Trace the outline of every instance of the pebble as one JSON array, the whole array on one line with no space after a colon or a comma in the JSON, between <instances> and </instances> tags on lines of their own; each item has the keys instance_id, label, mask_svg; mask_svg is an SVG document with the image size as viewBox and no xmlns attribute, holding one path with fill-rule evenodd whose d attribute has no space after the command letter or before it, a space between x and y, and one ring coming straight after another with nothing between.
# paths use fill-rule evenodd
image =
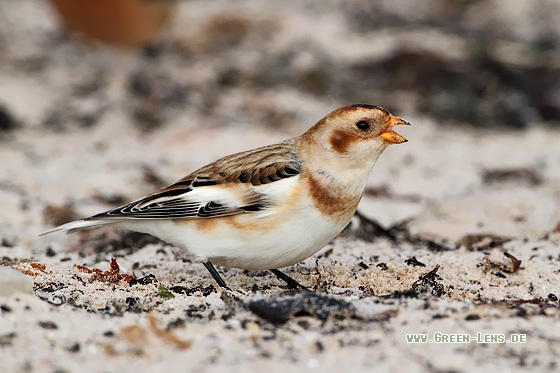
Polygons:
<instances>
[{"instance_id":1,"label":"pebble","mask_svg":"<svg viewBox=\"0 0 560 373\"><path fill-rule=\"evenodd\" d=\"M33 280L29 277L18 271L10 267L4 266L0 266L0 296L10 296L14 294L20 293L33 294Z\"/></svg>"}]
</instances>

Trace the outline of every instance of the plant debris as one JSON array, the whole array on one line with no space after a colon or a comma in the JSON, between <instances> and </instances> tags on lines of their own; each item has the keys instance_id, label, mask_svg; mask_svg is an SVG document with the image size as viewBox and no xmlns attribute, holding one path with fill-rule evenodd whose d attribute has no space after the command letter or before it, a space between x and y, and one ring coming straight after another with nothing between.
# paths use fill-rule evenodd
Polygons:
<instances>
[{"instance_id":1,"label":"plant debris","mask_svg":"<svg viewBox=\"0 0 560 373\"><path fill-rule=\"evenodd\" d=\"M374 220L368 218L362 214L358 211L356 211L355 216L357 216L359 220L360 225L353 233L356 237L363 240L368 242L372 242L376 239L383 238L389 239L391 241L395 242L396 238L395 234L390 229L386 229L380 224Z\"/></svg>"},{"instance_id":2,"label":"plant debris","mask_svg":"<svg viewBox=\"0 0 560 373\"><path fill-rule=\"evenodd\" d=\"M191 346L192 342L188 341L184 341L175 336L172 332L158 327L156 317L150 312L147 317L149 322L151 331L158 337L162 340L169 344L174 346L182 350L187 349Z\"/></svg>"},{"instance_id":3,"label":"plant debris","mask_svg":"<svg viewBox=\"0 0 560 373\"><path fill-rule=\"evenodd\" d=\"M141 285L145 285L158 282L157 278L152 274L150 274L140 278L134 278L128 282L130 286L138 284Z\"/></svg>"},{"instance_id":4,"label":"plant debris","mask_svg":"<svg viewBox=\"0 0 560 373\"><path fill-rule=\"evenodd\" d=\"M121 328L119 333L115 336L121 341L126 343L126 348L122 348L114 339L104 344L105 352L110 355L114 356L126 352L138 356L144 356L150 346L150 333L167 344L182 350L190 348L193 342L182 340L176 336L171 331L160 328L157 324L157 319L152 313L148 313L147 318L150 327L145 327L135 324L127 326ZM114 337L114 332L104 332L105 337Z\"/></svg>"},{"instance_id":5,"label":"plant debris","mask_svg":"<svg viewBox=\"0 0 560 373\"><path fill-rule=\"evenodd\" d=\"M357 238L369 242L373 242L381 237L389 240L395 244L399 244L408 243L414 246L422 246L431 251L438 252L455 250L455 248L447 246L442 243L437 242L431 239L417 235L412 234L408 228L409 221L407 220L397 223L386 229L376 221L365 216L358 211L356 211L355 215L359 220L359 225L356 229L352 230L352 234Z\"/></svg>"},{"instance_id":6,"label":"plant debris","mask_svg":"<svg viewBox=\"0 0 560 373\"><path fill-rule=\"evenodd\" d=\"M30 259L21 259L23 260L8 261L8 260L4 261L4 260L0 261L0 265L11 266L15 266L18 271L24 274L35 277L41 273L29 269L26 265L19 265L25 263L29 263L29 266L34 269L44 273L50 273L46 271L46 264L34 262Z\"/></svg>"},{"instance_id":7,"label":"plant debris","mask_svg":"<svg viewBox=\"0 0 560 373\"><path fill-rule=\"evenodd\" d=\"M33 268L41 271L46 273L46 265L41 263L30 263L31 267L33 267Z\"/></svg>"},{"instance_id":8,"label":"plant debris","mask_svg":"<svg viewBox=\"0 0 560 373\"><path fill-rule=\"evenodd\" d=\"M158 296L166 300L169 299L171 299L175 297L172 292L171 292L164 286L160 284L159 283L158 290Z\"/></svg>"},{"instance_id":9,"label":"plant debris","mask_svg":"<svg viewBox=\"0 0 560 373\"><path fill-rule=\"evenodd\" d=\"M423 263L418 261L415 256L412 256L411 258L404 260L405 264L412 266L417 266L423 267L427 266Z\"/></svg>"},{"instance_id":10,"label":"plant debris","mask_svg":"<svg viewBox=\"0 0 560 373\"><path fill-rule=\"evenodd\" d=\"M194 287L190 288L183 287L178 285L170 287L169 290L175 293L182 294L189 296L190 296L198 292L201 292L204 297L208 296L212 293L216 293L217 291L214 285L212 283L211 285L204 287L202 285L198 285Z\"/></svg>"},{"instance_id":11,"label":"plant debris","mask_svg":"<svg viewBox=\"0 0 560 373\"><path fill-rule=\"evenodd\" d=\"M492 185L506 183L522 183L531 186L536 186L542 184L543 178L535 169L529 168L507 168L503 169L484 169L481 176L483 184Z\"/></svg>"},{"instance_id":12,"label":"plant debris","mask_svg":"<svg viewBox=\"0 0 560 373\"><path fill-rule=\"evenodd\" d=\"M444 294L444 289L443 285L437 282L436 280L441 280L441 277L437 273L441 265L437 264L432 270L427 273L420 276L418 280L413 283L412 288L416 293L419 293L428 286L432 288L432 295L440 297Z\"/></svg>"},{"instance_id":13,"label":"plant debris","mask_svg":"<svg viewBox=\"0 0 560 373\"><path fill-rule=\"evenodd\" d=\"M522 261L517 259L517 258L505 251L504 254L507 257L512 261L512 267L511 271L512 273L518 270L520 266Z\"/></svg>"},{"instance_id":14,"label":"plant debris","mask_svg":"<svg viewBox=\"0 0 560 373\"><path fill-rule=\"evenodd\" d=\"M465 246L468 250L473 251L482 251L500 247L504 244L512 240L511 237L500 236L492 234L470 234L462 237L459 241L459 243Z\"/></svg>"},{"instance_id":15,"label":"plant debris","mask_svg":"<svg viewBox=\"0 0 560 373\"><path fill-rule=\"evenodd\" d=\"M90 278L90 282L98 281L102 282L117 283L122 280L128 283L134 279L134 276L128 274L124 274L120 273L120 268L115 258L111 258L109 271L102 271L98 269L91 269L81 265L76 265L76 267L80 272L93 275Z\"/></svg>"},{"instance_id":16,"label":"plant debris","mask_svg":"<svg viewBox=\"0 0 560 373\"><path fill-rule=\"evenodd\" d=\"M487 262L494 266L498 267L505 272L509 273L513 273L517 271L520 267L522 261L518 259L511 254L506 251L502 254L509 259L510 259L511 263L504 262L489 255L486 255L484 258Z\"/></svg>"}]
</instances>

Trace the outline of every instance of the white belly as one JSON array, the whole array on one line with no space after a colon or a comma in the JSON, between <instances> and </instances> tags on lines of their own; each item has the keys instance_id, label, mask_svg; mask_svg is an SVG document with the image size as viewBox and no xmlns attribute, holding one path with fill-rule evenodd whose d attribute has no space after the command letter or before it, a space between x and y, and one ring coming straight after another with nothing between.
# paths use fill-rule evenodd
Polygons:
<instances>
[{"instance_id":1,"label":"white belly","mask_svg":"<svg viewBox=\"0 0 560 373\"><path fill-rule=\"evenodd\" d=\"M350 211L334 220L326 217L313 206L313 202L306 193L295 186L298 178L291 178L283 181L273 183L280 187L290 190L292 194L278 193L282 198L277 200L273 208L257 213L248 213L225 217L204 219L135 221L132 226L124 222L118 225L124 228L149 233L193 254L196 260L202 262L209 260L216 265L253 270L275 269L289 266L301 261L314 254L341 232L351 219L354 211Z\"/></svg>"},{"instance_id":2,"label":"white belly","mask_svg":"<svg viewBox=\"0 0 560 373\"><path fill-rule=\"evenodd\" d=\"M191 243L189 251L193 252L201 261L209 260L216 264L231 267L255 270L280 268L292 265L313 255L340 233L347 223L341 225L324 219L317 211L313 210L292 214L284 220L275 218L270 220L270 231L249 232L223 231L224 235L213 235L197 237Z\"/></svg>"}]
</instances>

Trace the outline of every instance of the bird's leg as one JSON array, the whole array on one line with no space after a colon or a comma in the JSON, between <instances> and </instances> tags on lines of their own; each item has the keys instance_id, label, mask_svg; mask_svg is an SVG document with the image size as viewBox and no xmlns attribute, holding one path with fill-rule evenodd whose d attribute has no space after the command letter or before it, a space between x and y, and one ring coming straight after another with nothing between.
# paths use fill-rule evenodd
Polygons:
<instances>
[{"instance_id":1,"label":"bird's leg","mask_svg":"<svg viewBox=\"0 0 560 373\"><path fill-rule=\"evenodd\" d=\"M297 288L305 290L309 290L308 288L302 285L292 278L284 273L277 269L271 269L270 271L277 276L277 277L286 282L288 288L291 289L297 289Z\"/></svg>"},{"instance_id":2,"label":"bird's leg","mask_svg":"<svg viewBox=\"0 0 560 373\"><path fill-rule=\"evenodd\" d=\"M230 290L213 265L210 261L207 261L203 263L206 268L210 273L219 286L225 289Z\"/></svg>"}]
</instances>

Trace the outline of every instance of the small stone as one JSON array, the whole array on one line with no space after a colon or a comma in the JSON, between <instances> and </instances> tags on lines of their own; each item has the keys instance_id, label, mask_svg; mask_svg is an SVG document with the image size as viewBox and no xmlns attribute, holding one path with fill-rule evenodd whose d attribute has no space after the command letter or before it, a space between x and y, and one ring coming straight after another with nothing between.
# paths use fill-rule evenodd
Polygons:
<instances>
[{"instance_id":1,"label":"small stone","mask_svg":"<svg viewBox=\"0 0 560 373\"><path fill-rule=\"evenodd\" d=\"M477 314L470 314L466 316L465 319L467 321L479 320L480 318L481 317Z\"/></svg>"},{"instance_id":2,"label":"small stone","mask_svg":"<svg viewBox=\"0 0 560 373\"><path fill-rule=\"evenodd\" d=\"M9 131L13 130L18 127L18 125L16 121L13 117L5 107L0 106L0 132Z\"/></svg>"},{"instance_id":3,"label":"small stone","mask_svg":"<svg viewBox=\"0 0 560 373\"><path fill-rule=\"evenodd\" d=\"M49 246L49 248L48 246L45 253L47 256L48 257L52 257L56 256L56 252Z\"/></svg>"},{"instance_id":4,"label":"small stone","mask_svg":"<svg viewBox=\"0 0 560 373\"><path fill-rule=\"evenodd\" d=\"M351 314L355 312L354 306L340 297L336 297L305 291L297 292L291 291L287 291L282 293L268 296L247 302L248 309L257 315L267 320L278 323L282 323L293 317L302 316L312 316L324 321L332 314L339 314L339 316L343 313Z\"/></svg>"},{"instance_id":5,"label":"small stone","mask_svg":"<svg viewBox=\"0 0 560 373\"><path fill-rule=\"evenodd\" d=\"M18 271L10 267L4 266L0 266L0 296L10 296L14 294L19 293L33 294L33 280L29 277Z\"/></svg>"},{"instance_id":6,"label":"small stone","mask_svg":"<svg viewBox=\"0 0 560 373\"><path fill-rule=\"evenodd\" d=\"M51 321L39 321L38 324L41 328L49 330L54 330L58 329L58 325L55 323Z\"/></svg>"}]
</instances>

